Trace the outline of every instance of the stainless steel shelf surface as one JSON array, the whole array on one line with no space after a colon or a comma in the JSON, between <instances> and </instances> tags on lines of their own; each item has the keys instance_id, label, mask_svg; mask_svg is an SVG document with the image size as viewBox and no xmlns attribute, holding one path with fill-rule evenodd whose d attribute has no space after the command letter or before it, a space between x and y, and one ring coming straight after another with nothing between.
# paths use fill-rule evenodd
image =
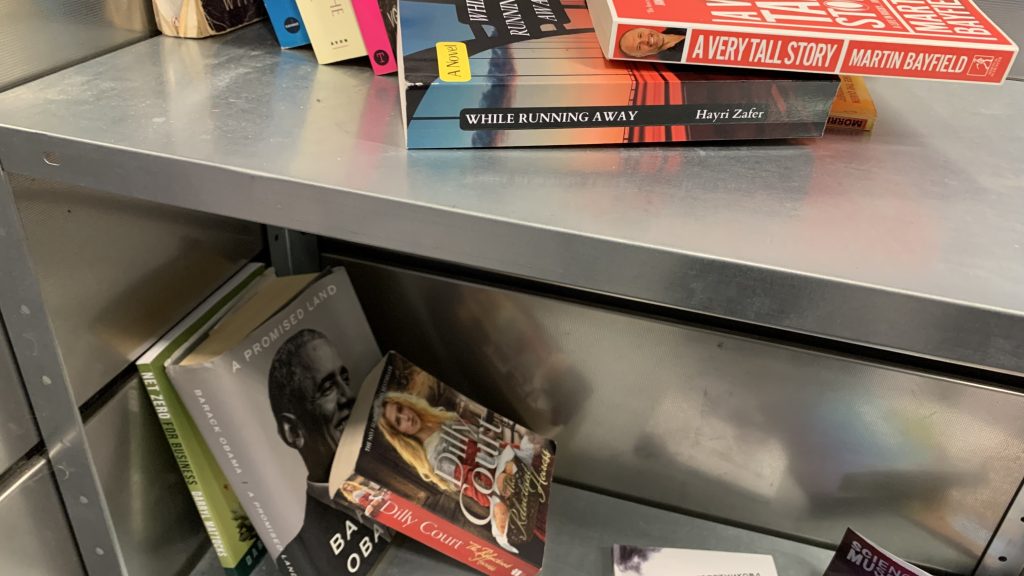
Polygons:
<instances>
[{"instance_id":1,"label":"stainless steel shelf surface","mask_svg":"<svg viewBox=\"0 0 1024 576\"><path fill-rule=\"evenodd\" d=\"M668 547L693 548L769 554L774 557L778 573L793 576L819 576L832 556L830 551L754 532L644 506L560 485L554 486L543 575L548 576L612 576L612 546L617 543ZM414 541L399 537L374 571L372 576L470 576L478 573ZM219 569L212 553L207 555L191 576L215 576ZM254 572L258 576L274 574L269 559Z\"/></svg>"},{"instance_id":2,"label":"stainless steel shelf surface","mask_svg":"<svg viewBox=\"0 0 1024 576\"><path fill-rule=\"evenodd\" d=\"M871 135L830 135L818 141L676 147L405 151L395 78L375 78L364 65L317 67L309 51L279 51L267 27L254 26L212 41L187 42L161 36L0 94L0 161L8 172L48 177L117 193L338 238L474 267L753 323L1024 375L1024 185L1024 117L1018 114L1024 83L1010 82L998 87L878 79L870 83L882 117Z\"/></svg>"}]
</instances>

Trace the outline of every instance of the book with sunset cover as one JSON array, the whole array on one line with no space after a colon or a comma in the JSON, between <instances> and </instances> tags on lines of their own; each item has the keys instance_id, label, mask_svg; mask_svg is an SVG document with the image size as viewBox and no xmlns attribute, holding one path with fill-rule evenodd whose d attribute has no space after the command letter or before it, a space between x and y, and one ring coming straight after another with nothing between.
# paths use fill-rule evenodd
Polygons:
<instances>
[{"instance_id":1,"label":"book with sunset cover","mask_svg":"<svg viewBox=\"0 0 1024 576\"><path fill-rule=\"evenodd\" d=\"M839 83L837 76L672 66L657 63L609 61L604 59L584 0L399 0L399 70L408 148L438 148L653 143L687 141L814 137L821 136Z\"/></svg>"},{"instance_id":2,"label":"book with sunset cover","mask_svg":"<svg viewBox=\"0 0 1024 576\"><path fill-rule=\"evenodd\" d=\"M1017 46L970 0L592 0L589 6L604 54L609 58L805 72L896 77L999 84L1006 78L1017 52Z\"/></svg>"}]
</instances>

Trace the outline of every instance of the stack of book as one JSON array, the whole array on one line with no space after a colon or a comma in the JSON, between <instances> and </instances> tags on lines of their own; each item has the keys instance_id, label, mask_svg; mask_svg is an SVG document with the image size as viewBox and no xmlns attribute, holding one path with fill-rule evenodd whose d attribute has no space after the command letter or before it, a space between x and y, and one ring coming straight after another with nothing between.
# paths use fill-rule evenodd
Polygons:
<instances>
[{"instance_id":1,"label":"stack of book","mask_svg":"<svg viewBox=\"0 0 1024 576\"><path fill-rule=\"evenodd\" d=\"M826 128L870 131L877 115L862 75L998 84L1004 80L1018 51L1013 42L969 0L684 0L360 0L263 0L282 49L310 45L322 65L365 57L377 75L398 72L408 148L437 148L650 143L820 137ZM161 30L172 35L201 36L226 32L263 16L256 0L154 0Z\"/></svg>"},{"instance_id":2,"label":"stack of book","mask_svg":"<svg viewBox=\"0 0 1024 576\"><path fill-rule=\"evenodd\" d=\"M969 0L805 0L784 3L773 0L538 0L264 0L283 48L310 41L320 63L328 63L366 56L377 75L398 72L408 148L443 148L588 144L631 144L688 141L818 137L827 128L871 131L877 113L862 75L998 84L1005 80L1018 47Z\"/></svg>"}]
</instances>

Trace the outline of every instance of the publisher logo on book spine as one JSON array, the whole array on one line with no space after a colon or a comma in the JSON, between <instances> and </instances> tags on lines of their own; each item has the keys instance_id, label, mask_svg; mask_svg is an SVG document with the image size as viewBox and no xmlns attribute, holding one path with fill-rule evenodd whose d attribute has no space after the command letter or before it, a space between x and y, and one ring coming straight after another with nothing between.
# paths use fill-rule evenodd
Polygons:
<instances>
[{"instance_id":1,"label":"publisher logo on book spine","mask_svg":"<svg viewBox=\"0 0 1024 576\"><path fill-rule=\"evenodd\" d=\"M966 73L967 76L976 77L990 77L996 69L997 60L995 56L989 55L974 55Z\"/></svg>"},{"instance_id":2,"label":"publisher logo on book spine","mask_svg":"<svg viewBox=\"0 0 1024 576\"><path fill-rule=\"evenodd\" d=\"M287 17L284 22L284 28L287 32L292 33L298 33L301 27L300 23L297 18L291 17Z\"/></svg>"},{"instance_id":3,"label":"publisher logo on book spine","mask_svg":"<svg viewBox=\"0 0 1024 576\"><path fill-rule=\"evenodd\" d=\"M390 58L386 51L382 50L376 50L373 55L374 62L381 66L388 64Z\"/></svg>"}]
</instances>

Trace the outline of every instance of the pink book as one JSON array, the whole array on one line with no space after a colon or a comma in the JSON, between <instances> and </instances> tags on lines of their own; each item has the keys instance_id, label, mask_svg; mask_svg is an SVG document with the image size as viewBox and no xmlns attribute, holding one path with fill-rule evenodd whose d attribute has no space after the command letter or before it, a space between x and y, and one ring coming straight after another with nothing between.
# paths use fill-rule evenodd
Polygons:
<instances>
[{"instance_id":1,"label":"pink book","mask_svg":"<svg viewBox=\"0 0 1024 576\"><path fill-rule=\"evenodd\" d=\"M380 75L397 72L397 62L395 58L395 46L397 26L397 0L353 0L353 6L368 56L375 74Z\"/></svg>"}]
</instances>

